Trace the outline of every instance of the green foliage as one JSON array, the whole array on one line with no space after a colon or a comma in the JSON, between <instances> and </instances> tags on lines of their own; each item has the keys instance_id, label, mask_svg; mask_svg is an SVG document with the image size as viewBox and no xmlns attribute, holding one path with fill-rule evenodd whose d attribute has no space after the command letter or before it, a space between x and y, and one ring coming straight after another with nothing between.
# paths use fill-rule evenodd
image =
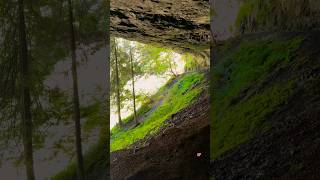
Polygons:
<instances>
[{"instance_id":1,"label":"green foliage","mask_svg":"<svg viewBox=\"0 0 320 180\"><path fill-rule=\"evenodd\" d=\"M242 21L243 21L250 16L257 7L259 3L262 0L245 0L241 7L240 7L237 17L236 22L236 26L239 27L241 26Z\"/></svg>"},{"instance_id":2,"label":"green foliage","mask_svg":"<svg viewBox=\"0 0 320 180\"><path fill-rule=\"evenodd\" d=\"M68 57L70 52L69 42L70 42L67 1L55 0L44 0L42 1L24 1L24 7L26 30L27 35L29 70L28 80L27 84L31 91L31 95L32 103L31 108L32 114L33 140L34 150L42 149L45 144L45 138L49 135L47 129L56 125L60 122L67 122L64 120L70 120L70 116L72 112L72 107L69 100L69 96L62 92L57 88L49 89L43 84L44 81L54 68L56 63ZM0 4L0 47L0 85L1 89L0 94L0 125L2 129L0 137L1 157L3 152L13 153L17 151L10 151L11 146L15 146L21 143L21 136L20 132L22 127L20 114L22 105L19 102L21 97L20 80L21 74L19 58L20 54L19 49L19 38L18 19L19 13L17 12L18 6L18 1L1 1ZM102 19L106 3L105 1L91 0L82 1L74 0L75 23L77 47L81 44L85 46L95 41L94 51L104 40L100 38L105 34L105 29L102 27L104 22L100 21ZM86 121L85 129L92 129L92 121ZM81 52L92 52L93 49L87 48ZM12 156L23 156L17 153Z\"/></svg>"},{"instance_id":3,"label":"green foliage","mask_svg":"<svg viewBox=\"0 0 320 180\"><path fill-rule=\"evenodd\" d=\"M196 71L200 70L206 67L208 67L207 60L204 58L198 55L199 56L189 53L185 53L181 58L185 63L184 68L185 72Z\"/></svg>"},{"instance_id":4,"label":"green foliage","mask_svg":"<svg viewBox=\"0 0 320 180\"><path fill-rule=\"evenodd\" d=\"M303 41L303 38L298 37L290 40L271 40L266 39L249 42L244 42L237 48L235 52L220 61L212 70L212 104L211 108L212 114L211 144L212 158L216 158L220 155L253 137L259 130L264 131L268 129L268 125L265 121L267 117L273 113L278 106L286 102L291 92L295 85L295 81L290 81L278 83L274 83L267 88L253 90L254 85L261 83L274 68L281 65L287 64L292 60L294 53Z\"/></svg>"},{"instance_id":5,"label":"green foliage","mask_svg":"<svg viewBox=\"0 0 320 180\"><path fill-rule=\"evenodd\" d=\"M107 144L108 142L104 140L106 138L101 138L97 143L97 144L91 147L89 151L84 154L84 164L85 172L86 176L97 176L101 175L106 174L107 164L108 159L107 158L108 150L105 148L108 148ZM53 180L69 180L76 179L77 175L77 167L75 162L74 161L68 165L64 170L60 172L56 175L51 178ZM92 174L94 173L102 173L100 174Z\"/></svg>"},{"instance_id":6,"label":"green foliage","mask_svg":"<svg viewBox=\"0 0 320 180\"><path fill-rule=\"evenodd\" d=\"M106 118L103 112L103 102L101 102L97 100L96 102L90 105L85 107L81 107L81 117L86 119L82 127L84 131L85 131L89 132L95 128L100 127L102 127L105 122L106 124Z\"/></svg>"},{"instance_id":7,"label":"green foliage","mask_svg":"<svg viewBox=\"0 0 320 180\"><path fill-rule=\"evenodd\" d=\"M143 138L150 134L154 134L158 131L160 127L164 125L163 122L171 116L171 115L176 113L190 104L195 97L197 97L202 90L203 87L200 85L204 79L204 74L192 73L190 74L186 74L179 78L168 91L161 104L147 117L143 123L136 127L128 130L117 127L112 129L111 144L110 148L111 152L122 149L137 141L138 140Z\"/></svg>"},{"instance_id":8,"label":"green foliage","mask_svg":"<svg viewBox=\"0 0 320 180\"><path fill-rule=\"evenodd\" d=\"M84 1L75 1L74 5L76 14L76 19L79 23L78 30L78 34L79 39L78 40L85 43L95 42L102 37L104 37L106 32L105 27L104 17L105 17L105 10L107 5L107 1L91 0L88 0Z\"/></svg>"},{"instance_id":9,"label":"green foliage","mask_svg":"<svg viewBox=\"0 0 320 180\"><path fill-rule=\"evenodd\" d=\"M83 157L84 159L84 163L85 173L88 179L95 177L99 177L100 178L105 175L107 175L106 170L108 168L109 140L108 141L109 133L109 129L108 124L104 123L100 125L102 127L100 131L99 138L95 145L91 146L89 150L85 152ZM56 176L51 177L52 180L75 180L77 176L77 169L76 162L72 161L64 170L55 175ZM96 111L100 109L101 104L97 103L98 104L93 104L93 105L86 108L85 109L82 115L86 116L87 117L94 113L98 113ZM108 177L104 177L102 178L106 178Z\"/></svg>"},{"instance_id":10,"label":"green foliage","mask_svg":"<svg viewBox=\"0 0 320 180\"><path fill-rule=\"evenodd\" d=\"M120 102L120 106L121 110L126 109L128 110L132 108L132 104L127 102L132 102L133 93L131 89L128 88L128 85L132 86L131 61L132 56L133 70L133 75L135 80L136 80L142 77L146 78L151 75L162 76L169 76L168 75L176 76L174 71L177 65L174 60L174 56L173 51L163 48L155 47L150 45L134 42L119 38L112 37L111 40L111 84L114 86L111 86L111 100L113 105L118 105L117 96L117 88L119 88ZM135 100L136 104L144 104L147 102L142 102L149 96L143 92L139 92L135 91ZM117 72L116 65L118 65L118 75L120 81L118 86L117 82ZM128 118L124 120L124 121L128 121ZM118 64L115 63L117 59Z\"/></svg>"},{"instance_id":11,"label":"green foliage","mask_svg":"<svg viewBox=\"0 0 320 180\"><path fill-rule=\"evenodd\" d=\"M319 25L319 18L314 14L318 14L320 10L319 8L320 2L316 0L285 1L281 0L244 0L239 10L236 22L237 27L245 26L247 28L258 28L261 30L270 29L283 29L290 30L294 29L313 28Z\"/></svg>"},{"instance_id":12,"label":"green foliage","mask_svg":"<svg viewBox=\"0 0 320 180\"><path fill-rule=\"evenodd\" d=\"M73 107L72 106L72 101L69 99L71 99L67 93L58 88L51 88L53 89L48 89L46 93L47 94L46 97L47 97L46 101L49 102L48 107L46 110L47 116L48 119L52 119L58 121L55 123L50 125L52 125L57 124L61 122L67 123L67 122L71 117Z\"/></svg>"},{"instance_id":13,"label":"green foliage","mask_svg":"<svg viewBox=\"0 0 320 180\"><path fill-rule=\"evenodd\" d=\"M163 48L145 44L137 44L137 48L139 55L139 65L142 69L142 72L146 75L155 75L159 76L162 75L166 75L167 70L173 69L177 66L175 62L173 60L173 51Z\"/></svg>"},{"instance_id":14,"label":"green foliage","mask_svg":"<svg viewBox=\"0 0 320 180\"><path fill-rule=\"evenodd\" d=\"M125 85L130 81L131 77L130 61L129 60L130 56L126 50L128 50L122 46L121 45L120 40L116 38L111 38L111 46L110 67L110 84L113 84L110 88L110 93L112 105L117 103L116 98L117 92L117 88L119 88L120 94L120 107L123 108L124 106L124 102L127 98L129 93L130 93L126 88L125 90ZM117 85L116 66L116 59L117 61L118 71L119 85Z\"/></svg>"},{"instance_id":15,"label":"green foliage","mask_svg":"<svg viewBox=\"0 0 320 180\"><path fill-rule=\"evenodd\" d=\"M185 63L184 70L187 71L191 71L199 69L199 65L200 66L195 59L196 58L192 55L188 53L187 53L183 55L182 59L183 59Z\"/></svg>"}]
</instances>

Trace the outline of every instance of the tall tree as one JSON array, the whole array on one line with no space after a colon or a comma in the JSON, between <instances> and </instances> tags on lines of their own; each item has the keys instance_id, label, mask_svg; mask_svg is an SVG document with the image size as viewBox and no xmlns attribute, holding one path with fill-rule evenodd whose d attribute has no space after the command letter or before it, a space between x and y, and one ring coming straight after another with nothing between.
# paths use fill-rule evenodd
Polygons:
<instances>
[{"instance_id":1,"label":"tall tree","mask_svg":"<svg viewBox=\"0 0 320 180\"><path fill-rule=\"evenodd\" d=\"M130 44L130 57L131 71L132 87L133 103L134 119L134 120L137 126L139 124L138 122L136 108L136 101L135 86L135 78L134 80L135 76L134 69L133 56L132 51L132 47Z\"/></svg>"},{"instance_id":2,"label":"tall tree","mask_svg":"<svg viewBox=\"0 0 320 180\"><path fill-rule=\"evenodd\" d=\"M84 169L82 151L81 138L81 134L80 113L79 97L78 88L77 68L76 55L76 50L75 31L74 26L73 9L72 0L68 0L69 23L70 39L71 56L72 60L72 67L71 67L73 83L73 115L75 126L76 147L77 163L77 167L78 179L80 180L85 180Z\"/></svg>"},{"instance_id":3,"label":"tall tree","mask_svg":"<svg viewBox=\"0 0 320 180\"><path fill-rule=\"evenodd\" d=\"M156 76L168 75L168 72L170 73L169 75L176 76L176 72L175 74L174 69L177 65L174 60L173 53L172 51L164 48L156 47L155 47L151 45L141 44L136 45L140 55L139 59L140 63L140 64L145 75L158 75Z\"/></svg>"},{"instance_id":4,"label":"tall tree","mask_svg":"<svg viewBox=\"0 0 320 180\"><path fill-rule=\"evenodd\" d=\"M51 103L47 101L47 95L45 89L49 88L42 83L52 71L56 62L64 59L70 54L70 49L65 47L70 45L68 36L70 37L69 31L64 31L69 28L68 13L68 6L67 1L54 0L42 1L0 1L0 8L0 88L0 124L1 128L0 139L0 161L6 160L10 163L14 160L26 159L25 150L21 151L23 154L17 153L20 152L16 145L21 145L24 150L26 142L25 134L30 134L32 142L27 143L32 147L33 151L43 147L44 138L49 134L43 129L49 128L64 119L69 120L69 114L72 115L74 111L69 111L69 104L66 104L66 108L59 107L52 109ZM97 49L99 48L97 40L100 35L105 32L104 28L101 14L105 7L101 1L97 0L87 0L84 8L82 1L73 0L74 16L79 22L79 26L75 26L79 43L86 45L93 43L97 44ZM27 44L26 49L27 66L22 66L20 44L22 45L19 34L20 32L20 12L24 12L24 26ZM26 106L28 100L28 96L23 96L27 91L22 90L24 81L26 83L29 94L31 126L31 130L25 132L24 126L29 124L23 119L23 112L28 118L28 111L22 112ZM22 69L27 67L28 77L23 75ZM31 161L22 160L17 162L27 163ZM24 5L21 9L25 11L19 11L19 5ZM91 45L86 51L93 49ZM65 105L66 98L62 101ZM26 77L27 81L21 80ZM64 111L67 107L68 111Z\"/></svg>"},{"instance_id":5,"label":"tall tree","mask_svg":"<svg viewBox=\"0 0 320 180\"><path fill-rule=\"evenodd\" d=\"M172 75L172 76L176 77L177 75L174 71L174 69L172 68L176 67L176 65L174 61L173 62L173 57L172 52L168 52L166 55L168 60L167 63L169 64L169 68Z\"/></svg>"},{"instance_id":6,"label":"tall tree","mask_svg":"<svg viewBox=\"0 0 320 180\"><path fill-rule=\"evenodd\" d=\"M120 88L120 83L119 66L119 59L117 46L117 42L114 38L114 49L115 65L116 87L116 92L117 106L118 116L118 120L120 127L122 127L121 112L121 105Z\"/></svg>"},{"instance_id":7,"label":"tall tree","mask_svg":"<svg viewBox=\"0 0 320 180\"><path fill-rule=\"evenodd\" d=\"M33 158L32 135L32 124L31 107L30 86L29 88L30 82L30 74L28 54L27 38L26 33L26 28L24 10L24 0L18 0L19 24L19 39L20 45L19 49L20 51L19 56L21 68L21 101L22 109L21 113L22 121L22 131L24 151L24 159L26 168L27 180L34 180L35 178L33 164Z\"/></svg>"},{"instance_id":8,"label":"tall tree","mask_svg":"<svg viewBox=\"0 0 320 180\"><path fill-rule=\"evenodd\" d=\"M42 82L44 78L52 68L52 60L63 54L59 45L54 47L54 43L50 44L44 42L53 42L53 39L57 39L61 34L54 36L47 31L51 30L52 24L56 24L58 18L44 17L40 12L40 7L44 4L32 3L29 1L19 0L17 1L1 1L0 6L0 47L0 85L1 89L0 98L0 121L1 127L0 146L5 148L1 150L1 154L5 154L5 156L0 155L0 161L3 159L7 160L22 159L26 170L26 179L35 179L33 153L34 149L41 148L45 134L41 134L40 126L44 125L49 120L45 116L44 110L39 99L44 96L43 90L44 88ZM23 149L20 155L20 142ZM45 21L47 26L41 26ZM13 147L14 151L10 151Z\"/></svg>"}]
</instances>

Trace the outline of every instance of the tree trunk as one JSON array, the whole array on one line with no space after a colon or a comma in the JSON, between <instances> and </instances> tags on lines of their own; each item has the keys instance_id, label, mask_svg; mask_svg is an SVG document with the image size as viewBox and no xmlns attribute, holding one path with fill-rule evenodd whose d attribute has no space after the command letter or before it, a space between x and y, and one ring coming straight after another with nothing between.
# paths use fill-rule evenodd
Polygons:
<instances>
[{"instance_id":1,"label":"tree trunk","mask_svg":"<svg viewBox=\"0 0 320 180\"><path fill-rule=\"evenodd\" d=\"M111 45L110 38L110 19L106 18L106 32L105 36L106 46L106 66L106 97L105 95L106 103L105 107L106 111L106 119L105 124L100 133L100 139L103 143L106 146L103 146L103 147L105 151L104 157L105 155L105 163L106 161L105 171L107 172L107 176L105 177L110 177L110 145L109 141L110 133L110 86L110 77L111 79L110 72L111 66L110 59L111 54L110 47L110 43ZM108 0L106 2L105 12L103 16L103 17L110 17L110 1Z\"/></svg>"},{"instance_id":2,"label":"tree trunk","mask_svg":"<svg viewBox=\"0 0 320 180\"><path fill-rule=\"evenodd\" d=\"M29 70L28 53L26 31L25 19L24 10L24 0L18 0L19 22L19 31L20 51L21 75L21 81L22 85L21 92L21 104L23 108L21 112L22 122L22 131L24 151L24 161L25 161L27 180L34 180L35 178L33 164L33 158L32 135L32 121L31 108L30 85Z\"/></svg>"},{"instance_id":3,"label":"tree trunk","mask_svg":"<svg viewBox=\"0 0 320 180\"><path fill-rule=\"evenodd\" d=\"M171 63L172 63L170 59L169 64L170 70L173 76L176 77L177 77L176 73L174 71Z\"/></svg>"},{"instance_id":4,"label":"tree trunk","mask_svg":"<svg viewBox=\"0 0 320 180\"><path fill-rule=\"evenodd\" d=\"M121 118L121 109L120 105L121 101L120 96L120 84L119 69L117 49L116 39L115 41L114 48L115 54L115 58L116 74L116 88L117 86L116 93L117 105L118 117L118 121L121 128L123 126Z\"/></svg>"},{"instance_id":5,"label":"tree trunk","mask_svg":"<svg viewBox=\"0 0 320 180\"><path fill-rule=\"evenodd\" d=\"M80 180L84 180L85 178L84 171L83 158L82 154L81 135L80 114L79 100L78 87L77 68L76 55L76 51L75 32L74 27L73 22L74 24L73 13L73 9L72 0L68 0L69 13L70 39L71 56L72 60L72 65L71 72L72 70L73 88L73 111L74 115L73 116L75 124L75 129L76 145L77 165L77 169L78 179Z\"/></svg>"},{"instance_id":6,"label":"tree trunk","mask_svg":"<svg viewBox=\"0 0 320 180\"><path fill-rule=\"evenodd\" d=\"M134 72L133 56L132 55L132 47L130 47L130 57L131 71L132 85L133 101L134 118L135 124L138 125L138 122L136 110L136 102L135 89Z\"/></svg>"}]
</instances>

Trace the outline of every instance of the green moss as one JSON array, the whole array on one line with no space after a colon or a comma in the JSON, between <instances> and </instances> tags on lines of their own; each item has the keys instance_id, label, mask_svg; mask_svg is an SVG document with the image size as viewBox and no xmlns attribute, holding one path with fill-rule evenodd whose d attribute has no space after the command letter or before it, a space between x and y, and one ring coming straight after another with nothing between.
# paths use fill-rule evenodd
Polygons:
<instances>
[{"instance_id":1,"label":"green moss","mask_svg":"<svg viewBox=\"0 0 320 180\"><path fill-rule=\"evenodd\" d=\"M141 116L148 112L150 109L151 111L152 105L151 107L152 103L151 102L147 102L147 103L141 106L137 111L137 117ZM124 119L123 122L125 124L130 122L134 120L134 116L132 113L131 115Z\"/></svg>"},{"instance_id":2,"label":"green moss","mask_svg":"<svg viewBox=\"0 0 320 180\"><path fill-rule=\"evenodd\" d=\"M118 127L112 130L111 143L110 148L111 152L122 149L137 141L138 140L143 138L150 134L156 133L163 124L165 120L169 118L171 115L176 113L190 104L193 99L198 96L202 89L199 85L204 79L204 75L197 73L191 73L185 75L178 80L168 91L166 95L163 100L162 104L145 119L145 121L138 126L134 128L128 130L122 129Z\"/></svg>"},{"instance_id":3,"label":"green moss","mask_svg":"<svg viewBox=\"0 0 320 180\"><path fill-rule=\"evenodd\" d=\"M285 103L289 96L294 85L295 84L290 83L283 85L283 84L274 86L265 90L265 91L256 94L233 107L229 108L228 112L224 116L220 116L218 121L216 121L212 133L219 135L212 138L215 138L212 145L213 158L217 157L226 151L233 148L238 145L248 140L255 134L260 130L264 130L264 131L268 129L267 124L263 124L266 117L273 113L278 106Z\"/></svg>"},{"instance_id":4,"label":"green moss","mask_svg":"<svg viewBox=\"0 0 320 180\"><path fill-rule=\"evenodd\" d=\"M277 0L272 1L268 0L245 0L241 7L240 7L236 21L236 26L240 28L242 22L245 22L247 27L248 28L252 26L268 28L273 28L273 26L277 26L282 27L286 24L288 24L291 19L287 19L287 17L290 13L291 12L286 12L287 14L279 14L282 9L283 13L284 13L283 4L281 1Z\"/></svg>"},{"instance_id":5,"label":"green moss","mask_svg":"<svg viewBox=\"0 0 320 180\"><path fill-rule=\"evenodd\" d=\"M238 15L236 21L236 26L239 27L241 26L241 22L246 18L251 15L254 10L256 9L258 4L261 0L246 0L242 5L239 10Z\"/></svg>"},{"instance_id":6,"label":"green moss","mask_svg":"<svg viewBox=\"0 0 320 180\"><path fill-rule=\"evenodd\" d=\"M269 126L266 121L267 117L273 113L278 106L286 102L291 92L295 85L295 81L287 81L279 83L273 82L268 82L272 84L257 90L253 88L262 83L266 79L268 74L274 70L278 66L288 64L292 59L294 53L303 41L303 38L298 37L290 40L279 40L275 41L270 39L264 39L240 44L236 51L227 57L221 60L212 70L212 90L211 94L212 100L211 110L212 114L211 147L211 157L215 158L238 145L247 141L255 135L259 131L267 131Z\"/></svg>"},{"instance_id":7,"label":"green moss","mask_svg":"<svg viewBox=\"0 0 320 180\"><path fill-rule=\"evenodd\" d=\"M230 102L231 99L233 98L243 90L259 80L277 65L280 63L288 63L292 59L293 53L300 45L303 40L304 39L299 37L289 41L279 41L263 40L252 42L246 42L241 44L236 51L229 56L224 59L212 68L212 76L211 78L213 85L214 102L220 105L220 110L226 108Z\"/></svg>"},{"instance_id":8,"label":"green moss","mask_svg":"<svg viewBox=\"0 0 320 180\"><path fill-rule=\"evenodd\" d=\"M276 14L275 10L282 8L281 6L281 2L279 1L259 0L245 0L241 7L240 7L236 21L236 26L240 28L242 22L245 22L247 27L250 27L251 23L255 20L256 26L279 25L280 24L274 24L278 21L279 21L281 17L273 16L272 12Z\"/></svg>"}]
</instances>

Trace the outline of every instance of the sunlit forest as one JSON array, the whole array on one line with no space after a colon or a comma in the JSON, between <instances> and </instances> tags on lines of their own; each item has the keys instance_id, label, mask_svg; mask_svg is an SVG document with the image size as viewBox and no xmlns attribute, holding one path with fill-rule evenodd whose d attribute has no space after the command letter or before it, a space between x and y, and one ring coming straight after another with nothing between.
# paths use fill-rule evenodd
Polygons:
<instances>
[{"instance_id":1,"label":"sunlit forest","mask_svg":"<svg viewBox=\"0 0 320 180\"><path fill-rule=\"evenodd\" d=\"M203 84L204 78L204 72L199 72L208 68L208 62L203 57L197 56L187 52L183 53L178 53L166 48L144 44L119 38L112 38L111 41L111 100L111 117L110 121L111 135L111 152L122 149L147 136L151 133L156 133L157 131L169 117L189 105L189 103L203 91L203 85L193 86L196 84Z\"/></svg>"},{"instance_id":2,"label":"sunlit forest","mask_svg":"<svg viewBox=\"0 0 320 180\"><path fill-rule=\"evenodd\" d=\"M122 123L121 119L125 118L139 109L146 99L147 99L169 80L171 77L176 76L184 72L184 68L185 62L181 59L181 55L172 51L143 44L118 38L115 38L112 45L113 49L112 53L113 53L111 64L111 81L113 86L111 99L113 100L111 104L111 122L110 126L111 128L118 123ZM117 106L117 93L116 95L117 88L116 84L117 84L116 68L118 68L118 75L121 87L119 87L121 100L120 105L121 114L120 115L120 120L118 119ZM116 59L116 54L117 56L117 62Z\"/></svg>"},{"instance_id":3,"label":"sunlit forest","mask_svg":"<svg viewBox=\"0 0 320 180\"><path fill-rule=\"evenodd\" d=\"M116 169L112 168L124 163L122 159L132 155L132 164L143 162L139 159L145 156L136 154L144 149L150 153L161 150L160 146L151 147L151 144L156 140L152 139L160 136L171 128L176 128L180 121L184 121L182 116L190 116L189 112L182 112L186 109L199 101L199 96L205 96L208 89L208 84L207 77L209 66L209 62L207 58L197 54L186 51L175 51L167 47L159 45L145 44L120 38L111 37L110 81L111 85L110 94L110 125L111 131L110 138L111 168L110 174L113 178L118 179ZM192 121L185 120L185 123L191 123ZM127 171L125 175L130 175L131 172ZM155 158L160 158L160 156L155 156Z\"/></svg>"}]
</instances>

